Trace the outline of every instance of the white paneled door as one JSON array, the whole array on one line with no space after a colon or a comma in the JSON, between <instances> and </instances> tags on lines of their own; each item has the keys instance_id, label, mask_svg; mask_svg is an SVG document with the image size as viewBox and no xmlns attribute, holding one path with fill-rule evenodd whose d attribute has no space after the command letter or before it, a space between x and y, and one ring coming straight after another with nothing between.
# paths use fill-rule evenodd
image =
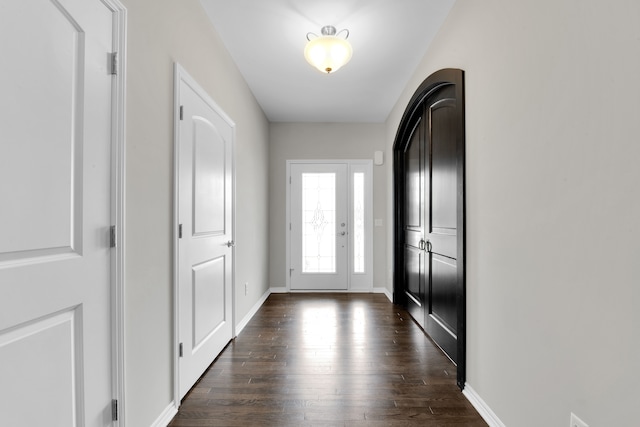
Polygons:
<instances>
[{"instance_id":1,"label":"white paneled door","mask_svg":"<svg viewBox=\"0 0 640 427\"><path fill-rule=\"evenodd\" d=\"M188 74L181 67L176 66L180 120L177 144L178 169L178 286L179 392L181 398L185 395L214 359L232 338L233 330L233 192L233 124Z\"/></svg>"},{"instance_id":2,"label":"white paneled door","mask_svg":"<svg viewBox=\"0 0 640 427\"><path fill-rule=\"evenodd\" d=\"M8 426L111 426L112 379L110 310L111 252L110 243L111 201L112 77L108 53L113 50L114 13L103 2L96 0L31 0L3 2L0 18L0 37L3 55L0 112L0 195L2 206L0 210L0 424Z\"/></svg>"}]
</instances>

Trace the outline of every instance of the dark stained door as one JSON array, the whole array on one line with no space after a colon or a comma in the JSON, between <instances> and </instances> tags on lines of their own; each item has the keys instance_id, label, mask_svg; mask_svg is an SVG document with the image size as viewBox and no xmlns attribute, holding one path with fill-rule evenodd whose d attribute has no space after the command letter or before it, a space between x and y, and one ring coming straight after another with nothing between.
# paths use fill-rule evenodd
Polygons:
<instances>
[{"instance_id":1,"label":"dark stained door","mask_svg":"<svg viewBox=\"0 0 640 427\"><path fill-rule=\"evenodd\" d=\"M405 306L414 319L457 365L457 381L460 388L465 388L465 340L466 304L464 257L464 226L465 220L464 197L464 107L463 74L461 70L448 69L438 71L425 80L411 99L399 126L394 146L395 202L395 248L394 301Z\"/></svg>"},{"instance_id":2,"label":"dark stained door","mask_svg":"<svg viewBox=\"0 0 640 427\"><path fill-rule=\"evenodd\" d=\"M434 94L425 105L426 137L427 154L426 159L426 186L425 193L427 209L425 221L426 257L429 268L430 275L427 279L425 323L427 332L454 362L457 362L456 346L457 328L456 282L457 278L457 174L456 103L454 86L447 86Z\"/></svg>"},{"instance_id":3,"label":"dark stained door","mask_svg":"<svg viewBox=\"0 0 640 427\"><path fill-rule=\"evenodd\" d=\"M423 249L425 230L425 203L424 192L425 184L424 180L425 174L425 141L422 117L419 117L416 121L404 153L405 177L404 175L405 189L404 236L404 252L406 285L405 292L407 310L422 328L425 328L425 290L426 286L425 273L425 253Z\"/></svg>"}]
</instances>

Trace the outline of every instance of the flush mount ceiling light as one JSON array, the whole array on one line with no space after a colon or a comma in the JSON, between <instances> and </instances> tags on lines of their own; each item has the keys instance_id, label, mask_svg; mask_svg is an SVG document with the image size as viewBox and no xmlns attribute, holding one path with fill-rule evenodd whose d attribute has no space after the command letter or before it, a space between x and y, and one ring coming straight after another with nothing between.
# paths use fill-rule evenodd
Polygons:
<instances>
[{"instance_id":1,"label":"flush mount ceiling light","mask_svg":"<svg viewBox=\"0 0 640 427\"><path fill-rule=\"evenodd\" d=\"M329 74L334 72L350 61L352 54L352 48L347 39L349 35L349 31L344 29L336 33L336 28L333 26L324 26L321 30L321 37L311 32L307 33L307 38L308 42L304 51L304 55L307 61L313 66L322 72ZM344 32L346 33L343 39L339 35Z\"/></svg>"}]
</instances>

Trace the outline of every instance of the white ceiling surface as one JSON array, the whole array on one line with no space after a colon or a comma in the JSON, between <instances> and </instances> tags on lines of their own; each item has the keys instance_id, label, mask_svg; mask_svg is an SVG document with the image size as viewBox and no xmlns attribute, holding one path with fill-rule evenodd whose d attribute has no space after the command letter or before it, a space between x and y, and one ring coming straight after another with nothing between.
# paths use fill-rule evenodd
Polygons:
<instances>
[{"instance_id":1,"label":"white ceiling surface","mask_svg":"<svg viewBox=\"0 0 640 427\"><path fill-rule=\"evenodd\" d=\"M223 41L269 120L275 122L384 122L452 6L455 0L200 0ZM338 31L347 28L350 33L348 40L353 48L353 57L347 65L330 75L323 74L307 63L303 55L307 32L318 34L324 25L334 25Z\"/></svg>"}]
</instances>

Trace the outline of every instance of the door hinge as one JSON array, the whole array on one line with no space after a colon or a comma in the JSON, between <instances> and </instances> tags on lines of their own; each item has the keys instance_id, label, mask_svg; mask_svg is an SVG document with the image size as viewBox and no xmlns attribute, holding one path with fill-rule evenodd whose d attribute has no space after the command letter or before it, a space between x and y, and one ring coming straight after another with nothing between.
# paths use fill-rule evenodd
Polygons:
<instances>
[{"instance_id":1,"label":"door hinge","mask_svg":"<svg viewBox=\"0 0 640 427\"><path fill-rule=\"evenodd\" d=\"M116 227L117 226L113 225L111 226L110 227L110 246L111 248L115 248L117 243L116 240Z\"/></svg>"},{"instance_id":2,"label":"door hinge","mask_svg":"<svg viewBox=\"0 0 640 427\"><path fill-rule=\"evenodd\" d=\"M181 105L179 109L179 118L181 121L184 120L184 106Z\"/></svg>"},{"instance_id":3,"label":"door hinge","mask_svg":"<svg viewBox=\"0 0 640 427\"><path fill-rule=\"evenodd\" d=\"M178 238L181 239L182 237L182 224L179 224L178 229Z\"/></svg>"},{"instance_id":4,"label":"door hinge","mask_svg":"<svg viewBox=\"0 0 640 427\"><path fill-rule=\"evenodd\" d=\"M109 73L112 75L117 75L118 73L118 57L117 52L111 52L113 53L109 53Z\"/></svg>"},{"instance_id":5,"label":"door hinge","mask_svg":"<svg viewBox=\"0 0 640 427\"><path fill-rule=\"evenodd\" d=\"M292 225L290 222L289 227L290 232L292 229Z\"/></svg>"},{"instance_id":6,"label":"door hinge","mask_svg":"<svg viewBox=\"0 0 640 427\"><path fill-rule=\"evenodd\" d=\"M292 178L290 175L289 180L290 185L292 182Z\"/></svg>"},{"instance_id":7,"label":"door hinge","mask_svg":"<svg viewBox=\"0 0 640 427\"><path fill-rule=\"evenodd\" d=\"M292 272L294 271L294 268L291 268L289 269L290 277L292 276Z\"/></svg>"},{"instance_id":8,"label":"door hinge","mask_svg":"<svg viewBox=\"0 0 640 427\"><path fill-rule=\"evenodd\" d=\"M179 357L183 357L183 343L179 343Z\"/></svg>"},{"instance_id":9,"label":"door hinge","mask_svg":"<svg viewBox=\"0 0 640 427\"><path fill-rule=\"evenodd\" d=\"M118 402L115 398L114 400L113 398L111 406L112 416L112 421L117 421L118 419Z\"/></svg>"}]
</instances>

